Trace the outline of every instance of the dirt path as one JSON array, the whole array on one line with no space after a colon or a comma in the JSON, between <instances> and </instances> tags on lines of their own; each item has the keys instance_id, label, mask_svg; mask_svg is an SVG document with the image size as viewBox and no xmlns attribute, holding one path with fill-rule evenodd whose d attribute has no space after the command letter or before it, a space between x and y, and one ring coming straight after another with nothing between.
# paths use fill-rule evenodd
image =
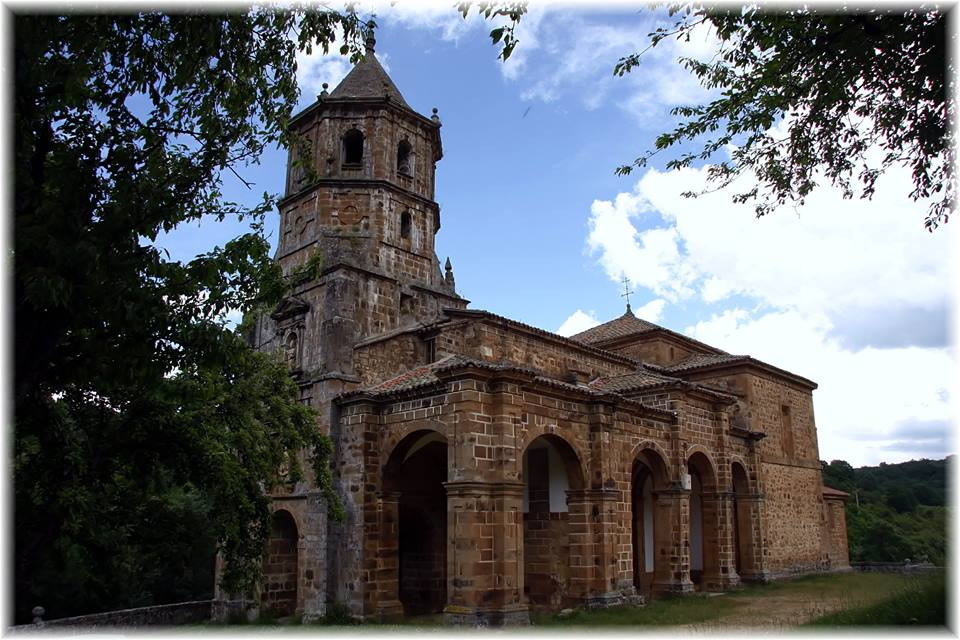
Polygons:
<instances>
[{"instance_id":1,"label":"dirt path","mask_svg":"<svg viewBox=\"0 0 960 640\"><path fill-rule=\"evenodd\" d=\"M675 628L693 631L705 631L732 630L740 628L751 630L779 630L796 626L818 617L835 611L864 603L870 599L852 599L849 594L794 592L789 592L751 597L745 597L734 593L717 595L718 598L726 598L735 603L737 607L718 619L705 622L680 625Z\"/></svg>"}]
</instances>

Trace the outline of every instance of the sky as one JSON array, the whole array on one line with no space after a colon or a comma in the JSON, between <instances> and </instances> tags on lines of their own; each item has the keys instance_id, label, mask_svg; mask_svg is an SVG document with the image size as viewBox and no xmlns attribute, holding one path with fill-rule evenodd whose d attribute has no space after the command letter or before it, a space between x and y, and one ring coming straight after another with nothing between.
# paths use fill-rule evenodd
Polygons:
<instances>
[{"instance_id":1,"label":"sky","mask_svg":"<svg viewBox=\"0 0 960 640\"><path fill-rule=\"evenodd\" d=\"M667 172L665 156L623 178L613 172L650 148L656 136L679 123L669 112L674 106L700 103L711 96L676 62L679 56L709 57L716 44L708 32L695 33L689 42L667 41L643 55L642 64L624 78L611 73L619 57L646 48L647 34L667 17L645 9L534 5L518 26L518 46L509 60L501 63L486 33L494 26L474 15L465 21L450 3L366 6L378 19L376 54L411 107L425 115L438 108L444 154L436 169L442 227L436 239L438 257L452 261L459 292L471 305L567 336L623 314L623 277L630 279L632 309L643 318L736 354L747 354L815 381L814 403L821 459L843 459L858 467L952 454L953 394L957 379L950 329L957 222L927 234L923 225L926 206L909 200L910 173L897 169L880 178L873 200L847 200L825 180L802 207L788 206L757 220L750 205L732 203L733 189L691 199L680 195L704 184L705 166ZM226 198L256 203L263 192L283 189L286 153L274 149L240 175L256 185L251 191L227 177L224 187ZM344 57L316 53L299 57L300 107L310 106L326 81L332 90L351 67ZM179 230L163 241L176 258L188 258L228 239L243 229L236 223L204 223ZM272 243L277 239L278 215L268 221ZM735 188L752 184L749 175Z\"/></svg>"}]
</instances>

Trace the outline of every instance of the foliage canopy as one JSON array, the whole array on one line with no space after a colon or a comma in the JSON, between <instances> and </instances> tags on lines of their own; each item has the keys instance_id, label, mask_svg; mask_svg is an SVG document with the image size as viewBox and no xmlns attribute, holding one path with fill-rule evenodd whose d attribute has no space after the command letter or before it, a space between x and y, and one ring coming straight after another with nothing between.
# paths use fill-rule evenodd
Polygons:
<instances>
[{"instance_id":1,"label":"foliage canopy","mask_svg":"<svg viewBox=\"0 0 960 640\"><path fill-rule=\"evenodd\" d=\"M162 555L163 531L192 544L176 513L198 516L228 563L223 586L237 593L257 583L264 540L269 528L268 488L304 477L300 451L311 451L311 470L333 509L338 505L329 480L330 441L319 432L283 362L253 350L226 325L225 314L272 307L283 297L288 284L270 257L262 223L273 197L252 208L223 201L222 177L256 161L266 145L291 143L285 128L298 97L295 56L298 50L327 49L338 32L346 37L342 52L358 60L366 27L351 9L341 12L296 7L282 11L255 9L233 14L16 15L14 21L15 245L12 253L15 291L14 465L16 617L23 620L38 603L53 617L150 602L141 591L150 562L174 561L183 548ZM253 230L186 263L173 260L155 244L162 232L209 217L247 219Z\"/></svg>"},{"instance_id":2,"label":"foliage canopy","mask_svg":"<svg viewBox=\"0 0 960 640\"><path fill-rule=\"evenodd\" d=\"M939 7L835 8L736 6L682 2L669 6L673 24L650 33L648 48L619 59L613 73L622 76L641 64L644 52L668 39L688 40L695 31L708 30L719 42L717 53L707 62L684 56L678 61L718 96L705 105L675 107L671 113L682 118L680 126L657 137L651 150L616 170L621 176L647 164L653 156L671 149L678 153L665 164L670 169L687 167L698 161L711 161L707 177L711 191L730 185L745 172L757 178L749 188L733 195L734 202L752 203L759 217L787 203L802 204L823 175L847 197L872 198L878 176L895 165L909 168L913 180L912 200L930 200L924 225L930 230L947 221L956 204L955 155L951 123L954 113L947 61L946 14ZM501 56L504 60L518 44L513 32L524 11L511 4L480 4L481 16L508 17L513 21L489 34L494 43L505 42ZM691 143L695 151L678 151Z\"/></svg>"}]
</instances>

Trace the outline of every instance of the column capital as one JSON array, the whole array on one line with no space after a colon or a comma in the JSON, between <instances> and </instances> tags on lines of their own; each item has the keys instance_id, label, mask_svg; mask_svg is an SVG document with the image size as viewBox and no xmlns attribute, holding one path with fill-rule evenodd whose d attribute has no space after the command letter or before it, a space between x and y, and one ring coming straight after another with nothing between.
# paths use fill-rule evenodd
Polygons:
<instances>
[{"instance_id":1,"label":"column capital","mask_svg":"<svg viewBox=\"0 0 960 640\"><path fill-rule=\"evenodd\" d=\"M376 497L380 500L385 501L398 501L402 494L398 491L380 491L376 493Z\"/></svg>"},{"instance_id":2,"label":"column capital","mask_svg":"<svg viewBox=\"0 0 960 640\"><path fill-rule=\"evenodd\" d=\"M620 499L620 492L614 489L599 488L601 489L579 489L566 491L568 502L591 501L611 501Z\"/></svg>"},{"instance_id":3,"label":"column capital","mask_svg":"<svg viewBox=\"0 0 960 640\"><path fill-rule=\"evenodd\" d=\"M471 481L454 481L442 483L446 490L448 496L455 495L461 496L468 495L488 496L493 495L500 495L521 496L524 488L524 483L520 482L493 482Z\"/></svg>"}]
</instances>

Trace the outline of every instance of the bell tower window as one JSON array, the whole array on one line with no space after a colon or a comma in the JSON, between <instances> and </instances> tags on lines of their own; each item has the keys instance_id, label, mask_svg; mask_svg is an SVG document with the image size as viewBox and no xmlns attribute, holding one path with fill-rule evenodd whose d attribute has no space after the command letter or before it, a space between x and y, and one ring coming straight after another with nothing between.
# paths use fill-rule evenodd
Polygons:
<instances>
[{"instance_id":1,"label":"bell tower window","mask_svg":"<svg viewBox=\"0 0 960 640\"><path fill-rule=\"evenodd\" d=\"M362 133L356 129L352 129L343 136L343 166L350 168L358 168L362 165L363 157L363 148L364 138Z\"/></svg>"},{"instance_id":2,"label":"bell tower window","mask_svg":"<svg viewBox=\"0 0 960 640\"><path fill-rule=\"evenodd\" d=\"M398 144L397 155L397 172L402 175L411 176L412 174L412 148L410 144L407 140L403 140Z\"/></svg>"},{"instance_id":3,"label":"bell tower window","mask_svg":"<svg viewBox=\"0 0 960 640\"><path fill-rule=\"evenodd\" d=\"M411 215L409 211L405 211L401 214L400 229L400 235L402 239L409 239L411 231Z\"/></svg>"}]
</instances>

